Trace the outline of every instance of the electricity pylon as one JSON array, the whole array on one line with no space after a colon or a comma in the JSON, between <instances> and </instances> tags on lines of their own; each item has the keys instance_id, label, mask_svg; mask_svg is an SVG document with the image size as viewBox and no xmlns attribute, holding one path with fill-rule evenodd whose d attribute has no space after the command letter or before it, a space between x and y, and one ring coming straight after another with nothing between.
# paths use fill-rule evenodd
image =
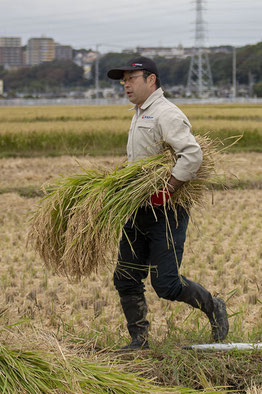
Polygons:
<instances>
[{"instance_id":1,"label":"electricity pylon","mask_svg":"<svg viewBox=\"0 0 262 394\"><path fill-rule=\"evenodd\" d=\"M203 0L196 0L196 11L195 34L195 46L193 56L192 54L189 70L187 85L187 90L188 94L195 94L199 97L203 97L211 93L213 85L211 70L207 52L205 48L205 23L203 17Z\"/></svg>"}]
</instances>

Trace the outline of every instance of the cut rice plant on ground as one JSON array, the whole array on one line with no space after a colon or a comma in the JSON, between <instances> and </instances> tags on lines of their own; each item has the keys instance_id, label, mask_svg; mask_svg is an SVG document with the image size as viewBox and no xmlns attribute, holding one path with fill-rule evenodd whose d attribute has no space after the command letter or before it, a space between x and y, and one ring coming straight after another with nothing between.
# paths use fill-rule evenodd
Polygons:
<instances>
[{"instance_id":1,"label":"cut rice plant on ground","mask_svg":"<svg viewBox=\"0 0 262 394\"><path fill-rule=\"evenodd\" d=\"M109 392L117 394L154 393L168 392L189 394L198 392L196 390L179 387L174 387L170 388L154 385L152 379L151 381L141 377L138 373L131 373L124 370L130 368L131 362L119 362L114 364L106 362L97 362L77 357L59 357L49 354L42 354L38 352L18 350L12 350L5 346L0 345L0 388L1 392L11 394L20 392L25 394L30 393L34 394L59 392L62 393L104 393ZM137 367L140 362L136 362Z\"/></svg>"}]
</instances>

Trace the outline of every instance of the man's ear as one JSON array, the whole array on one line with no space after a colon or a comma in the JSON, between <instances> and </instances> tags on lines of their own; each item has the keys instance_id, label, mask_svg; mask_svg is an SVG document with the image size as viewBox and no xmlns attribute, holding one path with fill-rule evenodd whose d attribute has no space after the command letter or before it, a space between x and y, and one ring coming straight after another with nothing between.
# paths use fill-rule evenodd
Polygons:
<instances>
[{"instance_id":1,"label":"man's ear","mask_svg":"<svg viewBox=\"0 0 262 394\"><path fill-rule=\"evenodd\" d=\"M151 86L155 85L156 81L156 75L154 74L150 74L148 78L149 78L150 82L150 86Z\"/></svg>"}]
</instances>

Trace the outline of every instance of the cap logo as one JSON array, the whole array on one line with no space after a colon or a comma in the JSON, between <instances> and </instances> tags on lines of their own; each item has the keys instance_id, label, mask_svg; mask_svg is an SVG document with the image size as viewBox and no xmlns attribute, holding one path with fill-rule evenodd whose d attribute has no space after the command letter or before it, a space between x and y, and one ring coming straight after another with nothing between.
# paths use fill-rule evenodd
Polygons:
<instances>
[{"instance_id":1,"label":"cap logo","mask_svg":"<svg viewBox=\"0 0 262 394\"><path fill-rule=\"evenodd\" d=\"M140 63L133 63L132 65L133 67L138 66L144 66Z\"/></svg>"}]
</instances>

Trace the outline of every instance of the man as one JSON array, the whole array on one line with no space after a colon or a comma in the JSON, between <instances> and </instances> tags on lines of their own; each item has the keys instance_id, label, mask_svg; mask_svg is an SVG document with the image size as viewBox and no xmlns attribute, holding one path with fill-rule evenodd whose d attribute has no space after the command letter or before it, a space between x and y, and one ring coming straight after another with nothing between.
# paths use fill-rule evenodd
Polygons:
<instances>
[{"instance_id":1,"label":"man","mask_svg":"<svg viewBox=\"0 0 262 394\"><path fill-rule=\"evenodd\" d=\"M144 57L139 57L131 60L126 66L109 70L107 76L114 80L120 80L130 101L134 104L135 113L133 117L128 137L127 152L129 161L135 161L159 153L161 140L167 142L174 150L178 158L177 162L173 169L168 185L168 190L160 191L152 196L152 203L155 209L140 207L135 220L131 219L127 222L120 242L119 259L114 276L114 284L119 293L122 307L127 321L127 325L131 338L131 343L123 349L133 349L148 348L148 329L149 323L146 318L147 308L144 292L144 285L143 280L147 277L150 265L157 268L150 271L152 285L159 297L173 301L181 301L201 310L206 314L211 324L213 339L217 341L223 340L227 335L229 328L225 304L221 298L213 298L209 292L199 284L191 281L179 274L179 268L181 264L188 221L188 215L181 206L177 206L177 214L176 219L172 209L166 209L171 230L168 241L166 231L165 201L185 182L195 178L202 161L202 154L201 149L191 132L191 126L187 118L179 108L166 99L160 86L159 74L156 65L151 59Z\"/></svg>"}]
</instances>

